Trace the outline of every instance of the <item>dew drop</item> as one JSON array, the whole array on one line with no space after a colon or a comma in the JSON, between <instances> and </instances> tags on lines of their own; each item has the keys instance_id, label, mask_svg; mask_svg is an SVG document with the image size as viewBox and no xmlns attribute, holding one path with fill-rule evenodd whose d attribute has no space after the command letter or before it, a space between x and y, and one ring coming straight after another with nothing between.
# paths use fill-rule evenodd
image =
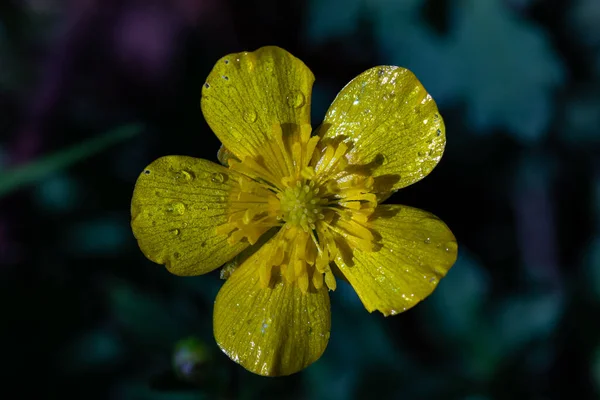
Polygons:
<instances>
[{"instance_id":1,"label":"dew drop","mask_svg":"<svg viewBox=\"0 0 600 400\"><path fill-rule=\"evenodd\" d=\"M436 136L441 136L442 132L441 129L437 129L436 133L438 135Z\"/></svg>"},{"instance_id":2,"label":"dew drop","mask_svg":"<svg viewBox=\"0 0 600 400\"><path fill-rule=\"evenodd\" d=\"M182 170L175 173L175 179L178 180L185 181L189 181L193 180L194 176L192 173L186 170Z\"/></svg>"},{"instance_id":3,"label":"dew drop","mask_svg":"<svg viewBox=\"0 0 600 400\"><path fill-rule=\"evenodd\" d=\"M457 246L455 242L448 242L444 248L445 251L448 252L456 252L457 250Z\"/></svg>"},{"instance_id":4,"label":"dew drop","mask_svg":"<svg viewBox=\"0 0 600 400\"><path fill-rule=\"evenodd\" d=\"M424 242L425 244L429 244L431 243L431 239L429 237L425 239Z\"/></svg>"},{"instance_id":5,"label":"dew drop","mask_svg":"<svg viewBox=\"0 0 600 400\"><path fill-rule=\"evenodd\" d=\"M144 172L144 174L148 175L152 172L150 170L146 169Z\"/></svg>"},{"instance_id":6,"label":"dew drop","mask_svg":"<svg viewBox=\"0 0 600 400\"><path fill-rule=\"evenodd\" d=\"M248 123L254 123L257 119L257 115L255 111L253 110L248 110L244 112L243 117L244 121Z\"/></svg>"},{"instance_id":7,"label":"dew drop","mask_svg":"<svg viewBox=\"0 0 600 400\"><path fill-rule=\"evenodd\" d=\"M207 81L204 85L204 87L208 89L209 87L210 89L210 85Z\"/></svg>"},{"instance_id":8,"label":"dew drop","mask_svg":"<svg viewBox=\"0 0 600 400\"><path fill-rule=\"evenodd\" d=\"M172 213L175 215L183 215L185 211L185 205L180 202L176 202L171 204L167 207L167 211Z\"/></svg>"},{"instance_id":9,"label":"dew drop","mask_svg":"<svg viewBox=\"0 0 600 400\"><path fill-rule=\"evenodd\" d=\"M173 229L169 232L172 234L176 236L178 236L180 234L180 230L178 229ZM178 254L177 252L176 254Z\"/></svg>"},{"instance_id":10,"label":"dew drop","mask_svg":"<svg viewBox=\"0 0 600 400\"><path fill-rule=\"evenodd\" d=\"M294 108L298 108L302 107L305 103L305 96L299 91L293 91L288 94L287 98L287 102L289 106Z\"/></svg>"},{"instance_id":11,"label":"dew drop","mask_svg":"<svg viewBox=\"0 0 600 400\"><path fill-rule=\"evenodd\" d=\"M229 64L230 61L227 59L225 60L224 61L225 64Z\"/></svg>"},{"instance_id":12,"label":"dew drop","mask_svg":"<svg viewBox=\"0 0 600 400\"><path fill-rule=\"evenodd\" d=\"M436 279L437 278L433 277L429 279L429 282L432 283L436 283Z\"/></svg>"},{"instance_id":13,"label":"dew drop","mask_svg":"<svg viewBox=\"0 0 600 400\"><path fill-rule=\"evenodd\" d=\"M224 174L216 172L211 175L211 181L214 183L222 183L225 181L225 177Z\"/></svg>"}]
</instances>

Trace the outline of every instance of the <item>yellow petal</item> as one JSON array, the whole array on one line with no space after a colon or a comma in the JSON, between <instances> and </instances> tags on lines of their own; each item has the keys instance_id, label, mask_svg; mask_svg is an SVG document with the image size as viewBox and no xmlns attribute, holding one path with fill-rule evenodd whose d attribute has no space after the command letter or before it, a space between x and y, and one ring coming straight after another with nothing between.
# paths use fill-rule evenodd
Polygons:
<instances>
[{"instance_id":1,"label":"yellow petal","mask_svg":"<svg viewBox=\"0 0 600 400\"><path fill-rule=\"evenodd\" d=\"M263 288L260 282L259 271L275 239L274 238L240 266L225 283L219 292L215 302L214 313L214 335L219 346L231 359L250 371L265 376L290 375L303 369L318 359L322 354L328 343L330 328L330 304L326 286L305 293L294 283L290 284L279 276L272 278L270 287Z\"/></svg>"},{"instance_id":2,"label":"yellow petal","mask_svg":"<svg viewBox=\"0 0 600 400\"><path fill-rule=\"evenodd\" d=\"M228 245L226 235L217 235L215 231L216 226L227 223L227 197L232 188L233 181L232 171L206 160L182 156L167 156L155 160L140 174L134 190L131 207L133 232L143 253L154 262L165 265L170 272L177 275L200 275L213 270L232 258L247 246L246 242Z\"/></svg>"},{"instance_id":3,"label":"yellow petal","mask_svg":"<svg viewBox=\"0 0 600 400\"><path fill-rule=\"evenodd\" d=\"M425 211L405 206L395 205L380 205L371 218L370 226L379 237L382 248L374 252L365 252L354 248L352 260L345 263L340 256L335 262L353 287L369 312L377 310L387 316L407 310L429 295L436 287L440 279L444 276L457 259L457 245L455 237L443 221Z\"/></svg>"},{"instance_id":4,"label":"yellow petal","mask_svg":"<svg viewBox=\"0 0 600 400\"><path fill-rule=\"evenodd\" d=\"M271 46L261 48L254 52L244 52L227 55L218 61L209 75L202 91L201 107L206 121L225 147L241 160L247 156L270 156L264 154L264 144L273 139L273 125L282 125L283 133L290 123L299 126L310 123L310 99L314 77L312 73L303 62L281 48Z\"/></svg>"},{"instance_id":5,"label":"yellow petal","mask_svg":"<svg viewBox=\"0 0 600 400\"><path fill-rule=\"evenodd\" d=\"M375 189L381 193L402 188L418 181L430 173L442 157L445 145L445 130L443 121L433 100L412 72L403 68L392 66L378 66L364 72L352 80L337 96L328 111L318 133L325 138L343 140L351 146L348 156L350 163L362 165L369 174L375 176Z\"/></svg>"}]
</instances>

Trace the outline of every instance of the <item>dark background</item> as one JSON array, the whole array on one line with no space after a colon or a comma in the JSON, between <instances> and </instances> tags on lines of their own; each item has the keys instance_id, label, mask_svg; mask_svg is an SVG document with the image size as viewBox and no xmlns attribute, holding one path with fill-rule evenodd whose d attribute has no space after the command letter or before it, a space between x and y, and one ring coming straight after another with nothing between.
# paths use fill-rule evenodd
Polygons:
<instances>
[{"instance_id":1,"label":"dark background","mask_svg":"<svg viewBox=\"0 0 600 400\"><path fill-rule=\"evenodd\" d=\"M129 0L2 0L0 4L0 310L0 397L134 399L269 398L324 399L522 399L599 398L600 389L600 2L596 0L313 0L309 1ZM212 303L221 283L218 271L202 277L179 278L147 260L139 250L129 227L129 210L134 181L145 166L162 155L182 154L215 160L219 143L204 121L199 106L201 86L217 59L229 53L256 49L264 45L279 45L303 60L316 75L313 97L313 126L318 124L336 93L353 77L374 65L393 64L411 68L436 100L447 125L447 148L441 163L426 179L395 194L389 202L406 204L433 212L449 225L459 242L459 260L431 297L406 313L387 318L366 312L351 288L342 283L332 295L333 326L329 346L320 361L293 377L269 379L251 375L219 352L212 336Z\"/></svg>"}]
</instances>

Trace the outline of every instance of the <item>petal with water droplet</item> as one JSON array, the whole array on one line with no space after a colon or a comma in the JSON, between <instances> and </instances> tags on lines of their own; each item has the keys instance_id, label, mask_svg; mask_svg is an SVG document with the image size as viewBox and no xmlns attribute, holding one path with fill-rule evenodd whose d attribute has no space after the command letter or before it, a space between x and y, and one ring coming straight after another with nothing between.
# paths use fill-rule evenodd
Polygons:
<instances>
[{"instance_id":1,"label":"petal with water droplet","mask_svg":"<svg viewBox=\"0 0 600 400\"><path fill-rule=\"evenodd\" d=\"M310 124L310 98L314 76L307 66L300 60L281 48L270 46L261 48L254 52L245 52L227 55L216 63L207 80L208 86L203 86L201 104L203 114L208 124L223 144L237 157L242 159L246 156L262 156L268 164L269 154L264 154L264 144L272 139L272 128L274 124L281 125L284 131L289 124L297 125ZM224 63L223 59L229 59L229 63ZM224 81L224 75L230 79Z\"/></svg>"},{"instance_id":2,"label":"petal with water droplet","mask_svg":"<svg viewBox=\"0 0 600 400\"><path fill-rule=\"evenodd\" d=\"M182 156L167 156L158 159L149 165L139 176L134 190L131 207L133 233L142 251L151 261L165 265L170 272L177 275L198 275L206 273L220 266L231 259L248 245L245 241L232 246L228 244L226 235L216 235L215 227L227 222L227 198L235 179L231 179L236 173L214 163L205 160Z\"/></svg>"},{"instance_id":3,"label":"petal with water droplet","mask_svg":"<svg viewBox=\"0 0 600 400\"><path fill-rule=\"evenodd\" d=\"M370 69L357 76L341 90L331 105L319 130L319 135L326 139L345 140L351 147L348 156L351 163L363 165L367 172L376 177L375 187L378 192L385 193L410 185L420 180L430 173L442 157L445 145L444 124L434 101L413 73L406 69L394 66L378 66Z\"/></svg>"},{"instance_id":4,"label":"petal with water droplet","mask_svg":"<svg viewBox=\"0 0 600 400\"><path fill-rule=\"evenodd\" d=\"M396 205L382 205L377 208L369 223L369 227L379 239L381 246L377 251L365 252L354 248L352 260L336 260L337 265L353 287L369 312L377 310L387 316L409 309L428 296L436 287L440 278L444 277L457 258L457 246L455 237L444 222L428 212L411 207Z\"/></svg>"},{"instance_id":5,"label":"petal with water droplet","mask_svg":"<svg viewBox=\"0 0 600 400\"><path fill-rule=\"evenodd\" d=\"M318 290L313 289L304 294L297 284L285 281L280 276L273 280L270 287L263 288L260 281L259 271L275 240L271 240L234 271L219 292L215 302L214 313L214 336L219 346L231 359L250 371L265 376L274 376L289 375L303 369L318 359L324 351L328 343L330 328L330 305L328 292L325 286Z\"/></svg>"}]
</instances>

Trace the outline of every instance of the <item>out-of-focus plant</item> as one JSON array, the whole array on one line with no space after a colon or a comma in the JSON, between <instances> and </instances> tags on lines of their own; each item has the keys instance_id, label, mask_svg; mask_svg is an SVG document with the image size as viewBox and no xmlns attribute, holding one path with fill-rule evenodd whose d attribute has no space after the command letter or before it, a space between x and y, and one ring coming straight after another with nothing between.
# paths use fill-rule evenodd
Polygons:
<instances>
[{"instance_id":1,"label":"out-of-focus plant","mask_svg":"<svg viewBox=\"0 0 600 400\"><path fill-rule=\"evenodd\" d=\"M382 61L407 67L420 76L442 107L454 104L465 104L472 133L485 134L498 129L505 129L521 143L532 143L545 136L554 108L553 92L562 84L564 76L563 70L548 41L546 33L530 22L520 18L500 0L448 2L450 8L447 34L437 34L424 20L422 9L424 4L422 0L399 1L385 0L372 1L351 0L342 13L338 0L311 1L308 36L313 43L321 43L347 35L358 26L359 18L368 18L371 22Z\"/></svg>"},{"instance_id":2,"label":"out-of-focus plant","mask_svg":"<svg viewBox=\"0 0 600 400\"><path fill-rule=\"evenodd\" d=\"M77 162L92 156L102 151L112 145L130 138L137 134L141 131L141 125L133 124L121 127L63 150L57 152L26 164L10 169L0 171L0 197L9 193L24 185L35 183L60 170L71 166Z\"/></svg>"}]
</instances>

